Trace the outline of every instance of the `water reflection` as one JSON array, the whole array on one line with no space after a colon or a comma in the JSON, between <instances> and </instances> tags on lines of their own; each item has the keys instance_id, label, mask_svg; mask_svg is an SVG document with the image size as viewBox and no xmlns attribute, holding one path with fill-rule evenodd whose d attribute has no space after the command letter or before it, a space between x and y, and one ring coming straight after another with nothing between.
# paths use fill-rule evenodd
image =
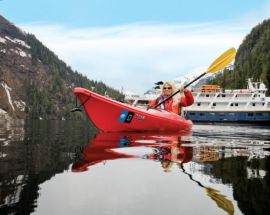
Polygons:
<instances>
[{"instance_id":1,"label":"water reflection","mask_svg":"<svg viewBox=\"0 0 270 215\"><path fill-rule=\"evenodd\" d=\"M0 121L0 209L0 214L30 214L37 206L37 200L39 196L39 184L51 179L55 174L64 172L74 160L74 146L82 145L86 142L93 130L93 128L82 122L43 121L33 121L15 120L13 121Z\"/></svg>"},{"instance_id":2,"label":"water reflection","mask_svg":"<svg viewBox=\"0 0 270 215\"><path fill-rule=\"evenodd\" d=\"M207 194L217 205L217 206L225 211L229 214L231 215L234 214L234 207L232 201L228 199L226 195L222 194L219 190L209 187L206 186L199 181L193 178L193 175L187 172L185 169L183 164L180 164L179 166L183 173L187 174L191 180L197 183L200 187L204 188Z\"/></svg>"},{"instance_id":3,"label":"water reflection","mask_svg":"<svg viewBox=\"0 0 270 215\"><path fill-rule=\"evenodd\" d=\"M261 202L252 201L242 202L247 198L246 195L253 199L252 191L257 192L258 188L263 196L268 196L269 186L267 186L267 191L257 187L258 181L264 184L269 178L269 167L266 166L269 161L269 151L270 145L268 140L267 129L262 129L259 133L266 136L264 137L253 133L259 131L250 129L247 136L243 135L242 127L238 131L226 130L224 136L217 126L217 131L211 130L207 136L204 129L204 135L200 135L201 127L199 127L196 134L185 133L173 134L144 134L128 133L130 134L116 133L111 134L105 133L97 134L86 146L81 149L79 154L80 158L73 164L72 169L74 172L85 171L91 166L101 162L123 158L140 158L159 162L164 172L168 172L173 171L173 166L176 166L194 182L205 190L206 194L213 200L218 207L228 214L240 213L239 209L247 215L251 211L256 213L266 206L262 203L269 200L264 200ZM138 155L137 147L144 148ZM243 190L244 186L249 186L250 190ZM243 185L238 185L240 180Z\"/></svg>"},{"instance_id":4,"label":"water reflection","mask_svg":"<svg viewBox=\"0 0 270 215\"><path fill-rule=\"evenodd\" d=\"M36 121L32 122L22 121L15 121L8 124L0 124L0 214L79 214L142 214L146 213L167 214L183 213L188 214L201 214L203 210L207 214L261 214L270 209L270 185L269 181L270 157L269 128L264 127L205 125L194 126L193 133L186 132L178 133L99 133L90 125L80 121Z\"/></svg>"},{"instance_id":5,"label":"water reflection","mask_svg":"<svg viewBox=\"0 0 270 215\"><path fill-rule=\"evenodd\" d=\"M195 164L186 166L187 172L189 172L195 180L199 179L201 183L205 185L218 186L225 185L232 188L232 198L238 202L236 204L243 214L262 214L269 209L270 200L267 196L270 190L269 184L270 156L270 128L259 126L244 126L216 125L208 126L198 125L192 137L187 138L191 141L195 152L193 158Z\"/></svg>"},{"instance_id":6,"label":"water reflection","mask_svg":"<svg viewBox=\"0 0 270 215\"><path fill-rule=\"evenodd\" d=\"M163 134L139 133L99 133L85 146L77 150L77 157L81 157L77 161L72 164L72 172L82 172L87 170L91 167L101 162L105 163L106 161L124 158L141 158L159 162L165 173L171 171L173 165L177 165L192 181L196 182L199 186L204 188L208 196L216 203L218 207L222 209L229 214L234 214L234 206L230 200L218 190L211 187L207 187L197 180L193 178L192 174L187 172L184 167L184 164L192 161L193 155L193 149L191 141L183 140L181 139L188 139L185 137L190 137L191 133L189 132L184 132L180 133L167 133ZM205 162L204 151L207 155L209 150L212 153L214 149L209 147L207 151L203 150L199 150L202 157L198 158L201 162ZM217 161L217 156L213 159L208 157L207 161ZM146 148L149 150L140 150L140 154L138 154L137 148Z\"/></svg>"},{"instance_id":7,"label":"water reflection","mask_svg":"<svg viewBox=\"0 0 270 215\"><path fill-rule=\"evenodd\" d=\"M149 159L161 162L161 166L168 172L170 167L173 162L187 162L191 161L193 153L191 147L181 147L181 143L189 143L189 141L182 141L180 137L192 135L190 132L172 133L131 133L98 133L87 145L76 150L77 152L77 157L81 157L72 166L72 172L78 172L85 171L97 163L123 158L140 158Z\"/></svg>"}]
</instances>

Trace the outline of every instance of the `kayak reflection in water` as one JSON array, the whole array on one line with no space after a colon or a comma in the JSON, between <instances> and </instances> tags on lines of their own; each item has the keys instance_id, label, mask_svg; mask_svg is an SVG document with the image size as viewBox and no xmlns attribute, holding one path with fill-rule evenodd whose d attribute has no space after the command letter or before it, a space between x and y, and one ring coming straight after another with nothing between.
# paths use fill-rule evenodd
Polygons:
<instances>
[{"instance_id":1,"label":"kayak reflection in water","mask_svg":"<svg viewBox=\"0 0 270 215\"><path fill-rule=\"evenodd\" d=\"M168 111L173 112L177 114L181 114L181 107L184 107L192 105L194 103L194 99L192 94L191 91L182 87L180 89L180 93L177 94L171 98L167 100L163 103L158 106L159 109L163 109ZM161 95L156 99L152 100L149 104L149 108L153 108L156 105L163 101L169 96L173 94L173 93L177 91L175 86L174 83L168 81L163 84L162 91ZM181 93L184 93L184 95L180 96Z\"/></svg>"},{"instance_id":2,"label":"kayak reflection in water","mask_svg":"<svg viewBox=\"0 0 270 215\"><path fill-rule=\"evenodd\" d=\"M72 172L83 172L88 170L92 166L105 161L110 160L114 160L124 158L140 158L156 160L160 161L172 159L176 160L192 160L192 148L187 152L190 154L188 159L186 155L183 155L188 151L183 147L177 147L178 141L182 140L181 139L181 135L190 135L190 132L183 132L175 134L161 134L139 133L100 133L95 136L87 145L77 150L76 154L78 159L73 163L72 168ZM135 147L142 149L139 154ZM146 149L150 149L150 151Z\"/></svg>"}]
</instances>

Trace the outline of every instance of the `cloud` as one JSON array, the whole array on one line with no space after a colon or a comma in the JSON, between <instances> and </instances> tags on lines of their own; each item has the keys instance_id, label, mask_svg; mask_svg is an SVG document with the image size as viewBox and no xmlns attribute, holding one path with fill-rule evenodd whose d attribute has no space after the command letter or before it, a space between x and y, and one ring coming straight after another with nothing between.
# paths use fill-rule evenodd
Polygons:
<instances>
[{"instance_id":1,"label":"cloud","mask_svg":"<svg viewBox=\"0 0 270 215\"><path fill-rule=\"evenodd\" d=\"M58 25L30 24L20 25L21 28L28 32L32 33L63 60L74 69L92 79L102 81L115 88L135 91L141 93L152 87L155 82L162 80L170 80L187 73L195 68L202 67L206 67L225 50L231 47L238 47L241 43L246 34L250 31L251 26L213 22L215 23L183 24L161 24L153 23L135 24L107 27L79 28L74 28Z\"/></svg>"}]
</instances>

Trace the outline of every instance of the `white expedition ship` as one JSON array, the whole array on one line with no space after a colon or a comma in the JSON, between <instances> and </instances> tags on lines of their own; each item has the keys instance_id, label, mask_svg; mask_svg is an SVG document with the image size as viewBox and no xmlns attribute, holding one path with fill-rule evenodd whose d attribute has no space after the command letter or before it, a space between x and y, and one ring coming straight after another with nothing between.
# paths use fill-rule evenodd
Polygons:
<instances>
[{"instance_id":1,"label":"white expedition ship","mask_svg":"<svg viewBox=\"0 0 270 215\"><path fill-rule=\"evenodd\" d=\"M267 89L263 82L254 82L250 79L248 79L247 89L227 90L223 90L217 85L202 85L199 90L195 90L193 93L194 99L195 101L193 105L182 109L184 109L185 117L198 122L246 122L250 123L255 122L270 122L270 98L266 96Z\"/></svg>"},{"instance_id":2,"label":"white expedition ship","mask_svg":"<svg viewBox=\"0 0 270 215\"><path fill-rule=\"evenodd\" d=\"M254 123L270 123L270 97L266 96L267 89L264 83L260 82L254 82L250 79L248 79L247 89L225 90L221 89L218 85L203 85L198 89L192 91L194 98L194 104L191 106L182 108L182 115L195 122L221 122ZM149 102L153 99L157 98L160 93L160 89L155 90L157 91L141 96L134 95L126 97L126 102L134 106L137 106L142 108L146 108Z\"/></svg>"}]
</instances>

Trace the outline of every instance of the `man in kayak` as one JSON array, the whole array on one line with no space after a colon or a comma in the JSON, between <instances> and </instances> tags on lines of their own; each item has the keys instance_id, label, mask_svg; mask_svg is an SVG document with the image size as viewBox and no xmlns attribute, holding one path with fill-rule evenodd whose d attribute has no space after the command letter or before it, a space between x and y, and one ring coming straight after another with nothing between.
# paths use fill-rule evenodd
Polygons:
<instances>
[{"instance_id":1,"label":"man in kayak","mask_svg":"<svg viewBox=\"0 0 270 215\"><path fill-rule=\"evenodd\" d=\"M178 94L166 101L159 106L158 107L159 109L163 109L168 111L173 112L177 114L181 114L181 107L184 107L192 105L194 103L194 99L192 94L191 91L182 87L183 88L180 88L180 93ZM163 84L162 92L160 96L156 99L152 100L149 104L149 108L151 108L158 104L160 102L161 102L176 91L175 85L171 82L168 81ZM183 91L184 95L180 96L180 95Z\"/></svg>"}]
</instances>

